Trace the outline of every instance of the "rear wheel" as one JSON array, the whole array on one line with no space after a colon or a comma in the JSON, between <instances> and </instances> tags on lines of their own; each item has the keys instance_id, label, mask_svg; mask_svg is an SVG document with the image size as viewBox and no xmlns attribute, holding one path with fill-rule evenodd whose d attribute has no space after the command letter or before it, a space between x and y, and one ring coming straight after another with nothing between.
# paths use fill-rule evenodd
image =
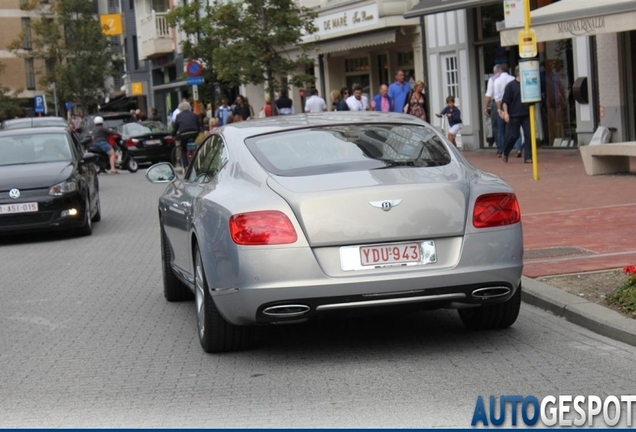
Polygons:
<instances>
[{"instance_id":1,"label":"rear wheel","mask_svg":"<svg viewBox=\"0 0 636 432\"><path fill-rule=\"evenodd\" d=\"M203 267L200 250L197 245L195 249L195 299L197 322L197 331L202 348L209 353L218 353L222 352L235 351L248 348L252 340L253 328L246 326L238 326L227 322L219 313L209 292L208 286Z\"/></svg>"},{"instance_id":2,"label":"rear wheel","mask_svg":"<svg viewBox=\"0 0 636 432\"><path fill-rule=\"evenodd\" d=\"M134 173L138 171L139 167L139 166L137 162L133 157L129 156L128 159L126 166L126 168L129 172Z\"/></svg>"},{"instance_id":3,"label":"rear wheel","mask_svg":"<svg viewBox=\"0 0 636 432\"><path fill-rule=\"evenodd\" d=\"M160 231L162 271L164 291L164 296L168 302L174 302L188 300L192 299L193 295L189 288L180 280L176 276L170 264L172 260L170 247L162 225L160 227Z\"/></svg>"},{"instance_id":4,"label":"rear wheel","mask_svg":"<svg viewBox=\"0 0 636 432\"><path fill-rule=\"evenodd\" d=\"M458 313L465 327L472 330L480 330L503 329L512 325L518 317L520 309L521 299L521 284L514 295L507 301L503 303L496 304L474 308L466 309L459 309Z\"/></svg>"}]
</instances>

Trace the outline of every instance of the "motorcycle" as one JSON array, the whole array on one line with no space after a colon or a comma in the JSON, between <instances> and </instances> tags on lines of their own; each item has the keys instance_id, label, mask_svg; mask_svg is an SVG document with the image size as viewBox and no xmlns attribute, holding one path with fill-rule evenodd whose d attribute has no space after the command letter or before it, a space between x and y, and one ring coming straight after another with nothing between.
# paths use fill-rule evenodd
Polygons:
<instances>
[{"instance_id":1,"label":"motorcycle","mask_svg":"<svg viewBox=\"0 0 636 432\"><path fill-rule=\"evenodd\" d=\"M128 151L120 135L116 134L111 134L108 138L108 143L114 148L116 156L115 167L120 170L125 169L132 173L138 172L139 167L137 162L134 158ZM87 150L97 155L98 159L95 163L98 169L98 173L103 173L110 170L110 163L109 156L101 150L91 144Z\"/></svg>"}]
</instances>

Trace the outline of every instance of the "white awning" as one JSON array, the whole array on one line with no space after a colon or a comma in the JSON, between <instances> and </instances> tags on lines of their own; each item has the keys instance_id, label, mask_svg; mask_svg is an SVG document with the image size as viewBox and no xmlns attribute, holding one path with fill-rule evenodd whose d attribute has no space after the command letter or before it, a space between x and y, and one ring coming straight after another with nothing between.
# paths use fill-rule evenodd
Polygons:
<instances>
[{"instance_id":1,"label":"white awning","mask_svg":"<svg viewBox=\"0 0 636 432\"><path fill-rule=\"evenodd\" d=\"M636 1L632 0L562 0L556 3L531 11L531 26L537 33L537 42L565 39L580 36L592 36L598 34L636 30ZM503 23L499 23L501 41L502 46L518 45L518 32L523 28L512 28L508 29L500 27Z\"/></svg>"},{"instance_id":2,"label":"white awning","mask_svg":"<svg viewBox=\"0 0 636 432\"><path fill-rule=\"evenodd\" d=\"M484 6L495 3L501 3L503 0L442 0L444 1L436 0L420 0L420 2L409 11L404 14L404 18L411 18L444 12L461 9L466 9L480 6Z\"/></svg>"},{"instance_id":3,"label":"white awning","mask_svg":"<svg viewBox=\"0 0 636 432\"><path fill-rule=\"evenodd\" d=\"M327 53L352 50L365 47L386 44L395 42L396 38L396 29L392 29L392 30L380 32L364 34L342 39L333 40L321 43L316 43L316 47L320 53Z\"/></svg>"}]
</instances>

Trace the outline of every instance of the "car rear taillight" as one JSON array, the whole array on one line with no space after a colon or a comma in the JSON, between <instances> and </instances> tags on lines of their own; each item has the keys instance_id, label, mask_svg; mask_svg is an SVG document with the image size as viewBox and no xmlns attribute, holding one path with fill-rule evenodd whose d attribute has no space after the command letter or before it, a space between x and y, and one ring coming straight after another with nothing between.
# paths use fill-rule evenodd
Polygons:
<instances>
[{"instance_id":1,"label":"car rear taillight","mask_svg":"<svg viewBox=\"0 0 636 432\"><path fill-rule=\"evenodd\" d=\"M239 214L231 216L229 223L231 238L236 244L243 245L264 245L287 244L296 242L297 238L296 232L289 218L283 213L279 211L259 211Z\"/></svg>"},{"instance_id":2,"label":"car rear taillight","mask_svg":"<svg viewBox=\"0 0 636 432\"><path fill-rule=\"evenodd\" d=\"M166 136L165 138L164 136L164 141L166 145L173 145L175 144L175 140L174 138L170 136Z\"/></svg>"},{"instance_id":3,"label":"car rear taillight","mask_svg":"<svg viewBox=\"0 0 636 432\"><path fill-rule=\"evenodd\" d=\"M108 140L108 144L113 147L116 145L116 141L118 138L118 136L116 135L110 134L107 139Z\"/></svg>"},{"instance_id":4,"label":"car rear taillight","mask_svg":"<svg viewBox=\"0 0 636 432\"><path fill-rule=\"evenodd\" d=\"M136 147L139 142L139 140L131 138L130 138L125 142L126 147Z\"/></svg>"},{"instance_id":5,"label":"car rear taillight","mask_svg":"<svg viewBox=\"0 0 636 432\"><path fill-rule=\"evenodd\" d=\"M493 193L479 196L475 203L473 217L473 225L477 228L486 228L510 225L520 222L520 209L515 193Z\"/></svg>"}]
</instances>

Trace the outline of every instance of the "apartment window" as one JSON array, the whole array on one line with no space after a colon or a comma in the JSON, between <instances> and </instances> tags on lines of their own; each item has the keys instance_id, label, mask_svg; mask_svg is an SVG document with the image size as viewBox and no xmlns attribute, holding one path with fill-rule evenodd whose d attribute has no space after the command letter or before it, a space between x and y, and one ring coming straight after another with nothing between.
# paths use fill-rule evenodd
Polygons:
<instances>
[{"instance_id":1,"label":"apartment window","mask_svg":"<svg viewBox=\"0 0 636 432\"><path fill-rule=\"evenodd\" d=\"M137 38L136 34L131 37L131 41L133 50L133 60L134 70L140 69L139 68L139 58L138 53Z\"/></svg>"},{"instance_id":2,"label":"apartment window","mask_svg":"<svg viewBox=\"0 0 636 432\"><path fill-rule=\"evenodd\" d=\"M459 76L457 56L453 55L443 55L444 79L444 84L445 92L444 99L448 96L452 95L457 99L460 97L459 92Z\"/></svg>"},{"instance_id":3,"label":"apartment window","mask_svg":"<svg viewBox=\"0 0 636 432\"><path fill-rule=\"evenodd\" d=\"M108 0L108 12L111 13L116 13L120 12L119 7L119 0Z\"/></svg>"},{"instance_id":4,"label":"apartment window","mask_svg":"<svg viewBox=\"0 0 636 432\"><path fill-rule=\"evenodd\" d=\"M108 38L112 50L115 55L122 55L123 53L123 48L122 48L120 36L111 36Z\"/></svg>"},{"instance_id":5,"label":"apartment window","mask_svg":"<svg viewBox=\"0 0 636 432\"><path fill-rule=\"evenodd\" d=\"M54 73L55 65L55 60L51 59L46 59L45 62L45 72L47 75L51 75Z\"/></svg>"},{"instance_id":6,"label":"apartment window","mask_svg":"<svg viewBox=\"0 0 636 432\"><path fill-rule=\"evenodd\" d=\"M26 17L28 18L21 18L22 24L23 36L22 40L23 44L22 48L26 50L28 50L32 49L32 42L31 25L30 18Z\"/></svg>"},{"instance_id":7,"label":"apartment window","mask_svg":"<svg viewBox=\"0 0 636 432\"><path fill-rule=\"evenodd\" d=\"M35 77L34 58L26 58L25 61L25 68L26 84L27 90L35 90L36 88Z\"/></svg>"}]
</instances>

